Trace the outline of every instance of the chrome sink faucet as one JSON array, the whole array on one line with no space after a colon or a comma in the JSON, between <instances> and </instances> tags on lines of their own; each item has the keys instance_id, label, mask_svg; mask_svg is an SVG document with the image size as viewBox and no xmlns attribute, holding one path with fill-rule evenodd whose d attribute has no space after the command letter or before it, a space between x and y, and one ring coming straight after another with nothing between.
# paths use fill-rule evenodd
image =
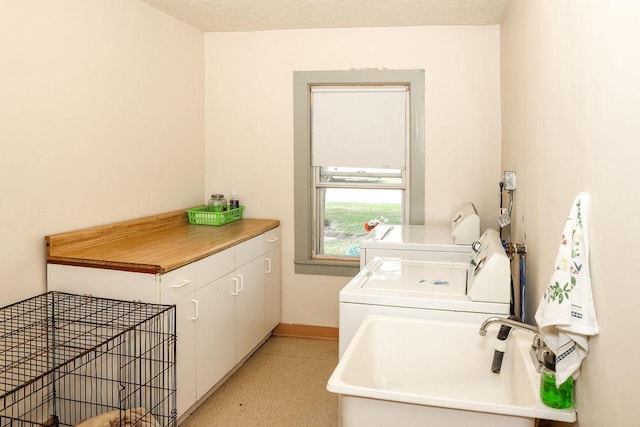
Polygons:
<instances>
[{"instance_id":1,"label":"chrome sink faucet","mask_svg":"<svg viewBox=\"0 0 640 427\"><path fill-rule=\"evenodd\" d=\"M528 331L534 334L533 341L529 352L533 363L537 372L540 372L543 365L544 356L546 352L550 352L550 350L545 344L540 335L539 328L513 319L497 317L490 317L485 320L480 327L479 334L482 336L486 336L488 327L495 323L507 326L510 328L516 328Z\"/></svg>"}]
</instances>

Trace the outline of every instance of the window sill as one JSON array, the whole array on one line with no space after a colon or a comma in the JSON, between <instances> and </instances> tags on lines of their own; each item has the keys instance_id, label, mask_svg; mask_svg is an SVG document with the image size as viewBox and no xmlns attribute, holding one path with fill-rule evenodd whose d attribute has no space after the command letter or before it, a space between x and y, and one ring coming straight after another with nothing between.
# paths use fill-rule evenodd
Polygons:
<instances>
[{"instance_id":1,"label":"window sill","mask_svg":"<svg viewBox=\"0 0 640 427\"><path fill-rule=\"evenodd\" d=\"M333 276L354 277L360 270L359 260L347 261L310 259L308 260L295 260L295 273L302 274L307 274Z\"/></svg>"}]
</instances>

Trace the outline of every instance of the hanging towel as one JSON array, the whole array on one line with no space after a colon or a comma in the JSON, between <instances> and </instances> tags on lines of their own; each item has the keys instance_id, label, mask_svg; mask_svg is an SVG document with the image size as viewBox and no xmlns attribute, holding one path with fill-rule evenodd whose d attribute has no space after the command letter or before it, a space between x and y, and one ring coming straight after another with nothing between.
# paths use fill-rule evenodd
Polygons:
<instances>
[{"instance_id":1,"label":"hanging towel","mask_svg":"<svg viewBox=\"0 0 640 427\"><path fill-rule=\"evenodd\" d=\"M599 331L593 301L589 268L589 247L588 230L590 197L585 193L579 193L575 199L565 225L552 276L538 307L535 317L543 340L556 356L556 381L558 386L571 376L578 378L580 366L588 351L588 337L597 335Z\"/></svg>"}]
</instances>

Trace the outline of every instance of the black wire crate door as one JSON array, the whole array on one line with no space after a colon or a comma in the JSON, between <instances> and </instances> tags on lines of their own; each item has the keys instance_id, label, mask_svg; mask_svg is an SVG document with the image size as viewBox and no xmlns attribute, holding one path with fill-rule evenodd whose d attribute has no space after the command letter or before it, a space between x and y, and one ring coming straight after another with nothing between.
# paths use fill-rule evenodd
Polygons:
<instances>
[{"instance_id":1,"label":"black wire crate door","mask_svg":"<svg viewBox=\"0 0 640 427\"><path fill-rule=\"evenodd\" d=\"M175 306L116 300L58 292L49 292L0 309L0 427L61 426L76 426L81 427L119 422L121 426L158 427L177 426L176 393L176 363Z\"/></svg>"}]
</instances>

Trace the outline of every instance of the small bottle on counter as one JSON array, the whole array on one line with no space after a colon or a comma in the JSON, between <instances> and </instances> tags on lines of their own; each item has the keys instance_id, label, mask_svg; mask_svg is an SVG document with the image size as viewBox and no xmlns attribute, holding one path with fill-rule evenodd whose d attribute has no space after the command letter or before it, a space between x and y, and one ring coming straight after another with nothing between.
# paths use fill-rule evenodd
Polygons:
<instances>
[{"instance_id":1,"label":"small bottle on counter","mask_svg":"<svg viewBox=\"0 0 640 427\"><path fill-rule=\"evenodd\" d=\"M232 193L229 200L229 208L232 209L236 209L240 207L240 204L235 188L232 192Z\"/></svg>"},{"instance_id":2,"label":"small bottle on counter","mask_svg":"<svg viewBox=\"0 0 640 427\"><path fill-rule=\"evenodd\" d=\"M570 408L573 404L573 377L569 377L566 381L559 386L556 385L556 374L555 370L556 358L554 354L549 351L544 356L544 363L541 369L540 390L540 396L543 403L548 406L554 408L559 409Z\"/></svg>"},{"instance_id":3,"label":"small bottle on counter","mask_svg":"<svg viewBox=\"0 0 640 427\"><path fill-rule=\"evenodd\" d=\"M227 208L227 202L223 194L212 194L207 204L210 208L211 211L216 212L222 212L226 210Z\"/></svg>"}]
</instances>

